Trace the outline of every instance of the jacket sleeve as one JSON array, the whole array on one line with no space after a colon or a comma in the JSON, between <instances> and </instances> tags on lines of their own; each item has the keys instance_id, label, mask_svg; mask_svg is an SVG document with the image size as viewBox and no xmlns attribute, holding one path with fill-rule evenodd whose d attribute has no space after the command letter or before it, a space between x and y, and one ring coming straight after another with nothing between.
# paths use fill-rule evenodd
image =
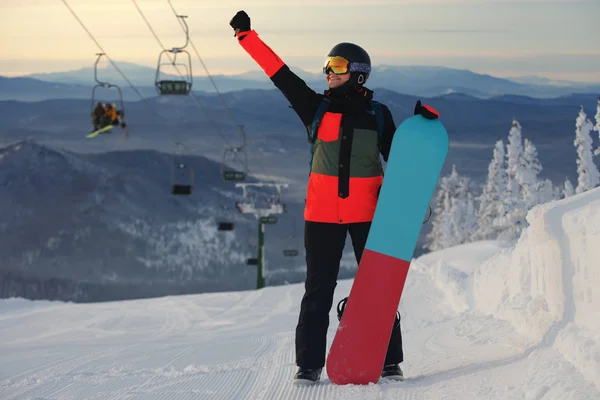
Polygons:
<instances>
[{"instance_id":1,"label":"jacket sleeve","mask_svg":"<svg viewBox=\"0 0 600 400\"><path fill-rule=\"evenodd\" d=\"M313 90L282 61L273 50L262 41L254 30L243 32L239 32L237 35L240 44L244 49L257 63L288 100L293 108L300 118L305 126L311 125L322 96L318 94Z\"/></svg>"},{"instance_id":2,"label":"jacket sleeve","mask_svg":"<svg viewBox=\"0 0 600 400\"><path fill-rule=\"evenodd\" d=\"M396 126L391 113L387 106L383 105L384 123L382 136L381 151L383 157L385 162L387 162L396 128Z\"/></svg>"}]
</instances>

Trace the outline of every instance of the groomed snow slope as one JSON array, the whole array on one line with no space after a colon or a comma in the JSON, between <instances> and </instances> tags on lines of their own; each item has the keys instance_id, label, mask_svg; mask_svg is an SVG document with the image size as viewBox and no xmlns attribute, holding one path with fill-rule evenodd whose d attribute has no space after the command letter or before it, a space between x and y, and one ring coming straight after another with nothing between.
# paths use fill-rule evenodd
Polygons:
<instances>
[{"instance_id":1,"label":"groomed snow slope","mask_svg":"<svg viewBox=\"0 0 600 400\"><path fill-rule=\"evenodd\" d=\"M335 386L329 382L325 373L322 382L311 388L296 388L291 385L294 366L294 330L303 289L301 283L255 291L193 295L108 303L72 304L11 299L0 302L0 399L13 399L336 399L353 400L376 399L600 399L600 188L562 201L536 207L528 216L530 224L514 248L495 242L477 242L425 255L413 262L400 306L405 347L405 382L381 382L366 386ZM347 295L352 281L346 280L339 283L335 302ZM329 341L338 323L332 310Z\"/></svg>"}]
</instances>

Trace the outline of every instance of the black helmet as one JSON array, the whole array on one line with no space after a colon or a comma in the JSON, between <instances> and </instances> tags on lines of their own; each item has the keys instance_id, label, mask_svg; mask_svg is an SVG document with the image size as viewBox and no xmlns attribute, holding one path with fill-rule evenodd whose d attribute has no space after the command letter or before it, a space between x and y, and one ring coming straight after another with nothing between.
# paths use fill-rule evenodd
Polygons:
<instances>
[{"instance_id":1,"label":"black helmet","mask_svg":"<svg viewBox=\"0 0 600 400\"><path fill-rule=\"evenodd\" d=\"M361 87L366 81L371 71L371 62L370 57L366 51L361 47L355 44L346 42L342 42L333 47L328 54L328 57L339 56L344 58L350 62L349 69L351 76L352 85L357 89Z\"/></svg>"}]
</instances>

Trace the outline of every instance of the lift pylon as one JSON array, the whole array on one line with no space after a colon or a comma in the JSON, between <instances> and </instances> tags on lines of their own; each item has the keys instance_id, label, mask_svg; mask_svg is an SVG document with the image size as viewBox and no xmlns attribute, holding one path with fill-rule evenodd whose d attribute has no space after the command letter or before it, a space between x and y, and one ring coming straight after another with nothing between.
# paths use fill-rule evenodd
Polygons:
<instances>
[{"instance_id":1,"label":"lift pylon","mask_svg":"<svg viewBox=\"0 0 600 400\"><path fill-rule=\"evenodd\" d=\"M257 289L265 287L265 273L264 228L266 224L273 224L277 222L276 215L281 214L286 212L286 206L280 202L282 188L287 188L289 184L283 183L273 183L257 182L255 183L236 183L236 187L242 188L243 194L243 200L236 203L236 207L241 213L254 215L258 221L258 244L257 248L258 252L256 259L257 271ZM255 203L249 198L248 191L248 187L270 187L276 189L276 194L268 207L257 207ZM254 259L251 259L253 263L247 265L254 265Z\"/></svg>"}]
</instances>

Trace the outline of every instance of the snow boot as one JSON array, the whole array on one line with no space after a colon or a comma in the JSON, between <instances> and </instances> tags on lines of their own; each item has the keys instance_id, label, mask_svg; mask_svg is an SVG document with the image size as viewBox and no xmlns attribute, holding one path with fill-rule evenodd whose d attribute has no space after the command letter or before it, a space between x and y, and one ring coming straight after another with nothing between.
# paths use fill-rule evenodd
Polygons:
<instances>
[{"instance_id":1,"label":"snow boot","mask_svg":"<svg viewBox=\"0 0 600 400\"><path fill-rule=\"evenodd\" d=\"M393 380L399 381L403 381L404 379L403 372L398 364L385 365L382 371L381 377Z\"/></svg>"},{"instance_id":2,"label":"snow boot","mask_svg":"<svg viewBox=\"0 0 600 400\"><path fill-rule=\"evenodd\" d=\"M322 371L322 368L315 369L311 369L299 367L297 373L295 374L293 382L294 386L308 386L313 384L320 380L320 376Z\"/></svg>"}]
</instances>

